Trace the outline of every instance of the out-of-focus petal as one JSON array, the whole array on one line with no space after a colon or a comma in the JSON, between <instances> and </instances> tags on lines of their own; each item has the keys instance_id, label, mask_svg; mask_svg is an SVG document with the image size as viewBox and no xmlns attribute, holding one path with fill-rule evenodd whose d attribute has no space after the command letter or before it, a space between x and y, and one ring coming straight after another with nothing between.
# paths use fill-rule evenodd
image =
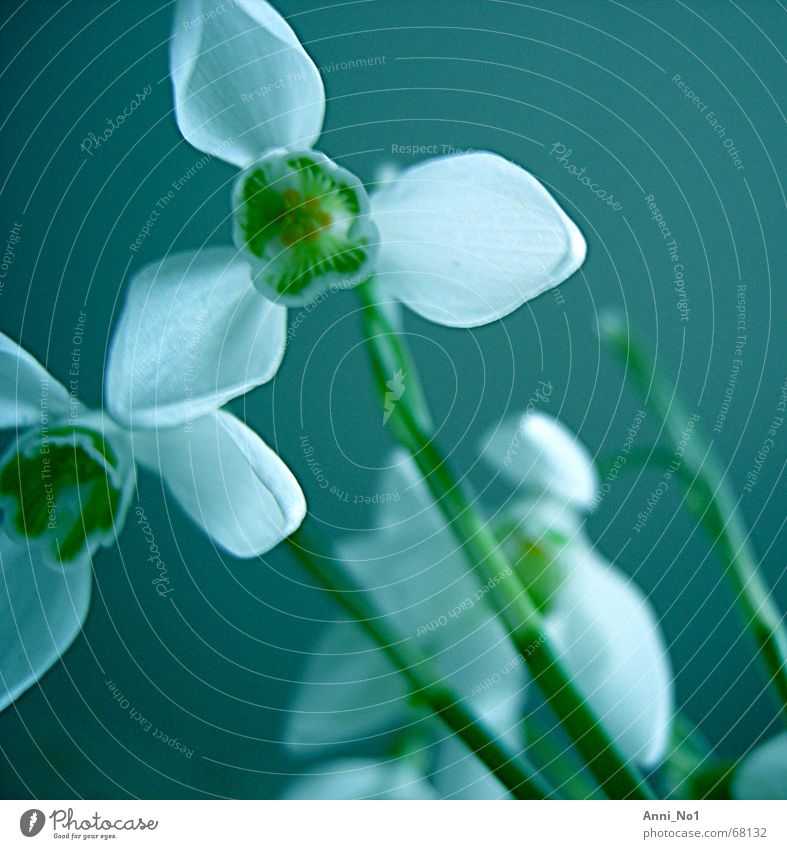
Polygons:
<instances>
[{"instance_id":1,"label":"out-of-focus petal","mask_svg":"<svg viewBox=\"0 0 787 849\"><path fill-rule=\"evenodd\" d=\"M673 679L663 636L653 607L636 585L617 568L604 562L591 550L565 579L559 592L555 593L546 620L546 629L574 683L588 701L626 757L647 768L657 765L667 751L674 708Z\"/></svg>"},{"instance_id":2,"label":"out-of-focus petal","mask_svg":"<svg viewBox=\"0 0 787 849\"><path fill-rule=\"evenodd\" d=\"M744 800L787 800L787 732L782 732L756 748L746 756L735 772L732 784L734 798Z\"/></svg>"},{"instance_id":3,"label":"out-of-focus petal","mask_svg":"<svg viewBox=\"0 0 787 849\"><path fill-rule=\"evenodd\" d=\"M482 441L482 451L487 462L515 487L535 492L546 492L553 498L582 509L589 509L592 505L599 487L599 477L591 456L577 436L558 420L535 409L520 416L509 416L487 433Z\"/></svg>"}]
</instances>

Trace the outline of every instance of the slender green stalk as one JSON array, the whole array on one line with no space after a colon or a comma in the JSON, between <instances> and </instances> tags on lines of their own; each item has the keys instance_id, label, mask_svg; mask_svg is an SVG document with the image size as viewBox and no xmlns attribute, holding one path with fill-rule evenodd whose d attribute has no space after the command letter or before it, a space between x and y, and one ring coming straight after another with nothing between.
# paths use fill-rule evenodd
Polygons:
<instances>
[{"instance_id":1,"label":"slender green stalk","mask_svg":"<svg viewBox=\"0 0 787 849\"><path fill-rule=\"evenodd\" d=\"M508 751L506 747L466 705L411 642L398 636L375 607L368 593L353 582L341 564L316 552L326 550L325 546L315 545L302 527L287 540L290 551L381 648L406 680L414 697L425 703L462 740L517 799L543 799L556 794L522 757Z\"/></svg>"},{"instance_id":2,"label":"slender green stalk","mask_svg":"<svg viewBox=\"0 0 787 849\"><path fill-rule=\"evenodd\" d=\"M716 457L711 444L696 427L687 441L685 435L689 414L666 379L661 376L642 349L632 340L624 323L611 317L602 324L601 338L621 359L649 406L654 410L676 450L683 445L683 452L678 473L688 488L687 504L697 520L707 531L723 564L725 573L731 582L745 624L757 645L759 654L767 670L770 682L778 695L783 714L787 719L787 635L783 616L776 605L759 569L758 561L728 477Z\"/></svg>"},{"instance_id":3,"label":"slender green stalk","mask_svg":"<svg viewBox=\"0 0 787 849\"><path fill-rule=\"evenodd\" d=\"M489 597L505 625L517 650L527 664L536 683L603 790L611 798L653 799L653 793L634 764L627 761L609 736L560 663L534 604L516 577L516 572L488 524L479 515L452 474L434 443L420 423L429 418L413 409L411 400L422 397L422 393L404 392L389 419L399 441L412 455L434 499L474 568L478 568L490 587ZM400 368L414 380L406 350L381 309L377 307L371 287L363 286L357 290L364 305L363 318L371 361L377 385L384 399L387 376Z\"/></svg>"}]
</instances>

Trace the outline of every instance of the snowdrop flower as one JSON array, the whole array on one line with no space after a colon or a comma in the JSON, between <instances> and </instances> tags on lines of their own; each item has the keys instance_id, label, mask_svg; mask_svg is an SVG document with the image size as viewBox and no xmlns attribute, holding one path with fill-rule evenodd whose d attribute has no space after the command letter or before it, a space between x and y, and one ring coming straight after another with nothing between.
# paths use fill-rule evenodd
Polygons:
<instances>
[{"instance_id":1,"label":"snowdrop flower","mask_svg":"<svg viewBox=\"0 0 787 849\"><path fill-rule=\"evenodd\" d=\"M300 306L327 289L352 288L375 276L385 296L397 298L425 318L448 326L473 327L497 320L573 274L584 261L586 247L582 235L540 183L525 171L493 153L474 153L433 159L406 169L369 196L357 176L313 149L322 128L326 100L319 72L284 19L265 0L238 0L211 14L212 0L179 0L171 42L171 66L177 123L185 139L197 149L241 168L232 196L235 245L250 268L250 285L274 302ZM188 306L190 315L200 307L196 298Z\"/></svg>"},{"instance_id":2,"label":"snowdrop flower","mask_svg":"<svg viewBox=\"0 0 787 849\"><path fill-rule=\"evenodd\" d=\"M166 425L156 429L155 388L150 387L145 397L135 398L136 421L132 430L129 421L85 408L27 352L0 333L0 427L17 431L0 462L0 710L40 679L76 638L87 614L90 599L92 558L99 547L111 545L122 529L134 490L136 465L159 474L181 507L222 548L239 557L252 557L267 551L298 527L305 513L304 498L296 481L277 455L249 428L229 413L219 410L225 393L205 391L204 376L195 377L197 415L189 420L190 405L176 402L174 391L167 396ZM122 333L114 339L110 357L116 362L105 390L108 407L126 410L127 381L120 380L124 368L134 366L130 337ZM171 351L162 368L173 373L184 369L187 352ZM171 387L163 380L160 387L165 394ZM152 344L143 335L139 344Z\"/></svg>"},{"instance_id":3,"label":"snowdrop flower","mask_svg":"<svg viewBox=\"0 0 787 849\"><path fill-rule=\"evenodd\" d=\"M526 669L489 606L484 585L480 585L439 514L408 455L397 451L379 485L391 498L377 509L379 530L340 543L337 554L403 636L415 642L443 678L514 751L521 752L524 742L522 725L527 684ZM419 758L431 761L433 792L454 798L501 798L507 791L480 761L431 714L427 707L413 700L398 671L357 624L342 623L329 626L307 664L291 710L285 741L298 757L318 757L332 762L344 749L373 747L384 751L419 750ZM291 794L324 793L373 792L423 792L423 785L413 780L412 767L403 761L378 761L350 767L322 764L320 770L351 773L338 780L305 779Z\"/></svg>"},{"instance_id":4,"label":"snowdrop flower","mask_svg":"<svg viewBox=\"0 0 787 849\"><path fill-rule=\"evenodd\" d=\"M761 800L787 800L787 732L782 732L755 748L751 753L747 755L736 769L732 782L732 791L734 799Z\"/></svg>"},{"instance_id":5,"label":"snowdrop flower","mask_svg":"<svg viewBox=\"0 0 787 849\"><path fill-rule=\"evenodd\" d=\"M536 411L524 416L507 418L486 435L481 446L486 460L510 483L517 488L500 531L509 554L544 617L546 630L575 684L615 739L624 755L646 768L654 767L666 755L674 709L673 681L657 615L647 598L624 572L604 559L586 536L583 528L584 512L591 507L600 481L588 450L560 422Z\"/></svg>"}]
</instances>

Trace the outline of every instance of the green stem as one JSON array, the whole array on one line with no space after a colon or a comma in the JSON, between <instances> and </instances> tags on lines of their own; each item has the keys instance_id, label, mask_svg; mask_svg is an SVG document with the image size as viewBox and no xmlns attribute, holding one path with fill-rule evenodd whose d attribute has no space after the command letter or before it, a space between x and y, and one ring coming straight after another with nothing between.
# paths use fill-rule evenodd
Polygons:
<instances>
[{"instance_id":1,"label":"green stem","mask_svg":"<svg viewBox=\"0 0 787 849\"><path fill-rule=\"evenodd\" d=\"M726 472L716 457L711 444L695 426L688 442L685 436L689 415L670 385L658 372L646 354L631 338L625 325L614 317L609 317L602 325L601 338L618 356L630 372L634 382L662 423L664 429L677 451L678 446L685 444L678 473L688 487L687 504L698 522L705 527L722 561L725 573L730 580L746 626L757 645L759 654L767 670L770 682L778 695L783 714L787 719L787 637L784 620L760 572L757 558Z\"/></svg>"},{"instance_id":2,"label":"green stem","mask_svg":"<svg viewBox=\"0 0 787 849\"><path fill-rule=\"evenodd\" d=\"M325 546L314 544L302 527L285 541L297 560L304 566L381 648L408 683L414 697L427 704L488 768L517 799L544 799L555 794L522 757L509 752L479 717L475 716L412 643L396 634L384 617L375 607L368 593L354 583L340 563L317 552L326 550Z\"/></svg>"},{"instance_id":3,"label":"green stem","mask_svg":"<svg viewBox=\"0 0 787 849\"><path fill-rule=\"evenodd\" d=\"M517 650L527 665L550 706L571 738L606 795L612 798L653 799L652 792L636 767L625 759L574 685L559 660L534 604L516 578L516 572L488 525L479 515L452 474L434 443L420 423L427 417L412 408L411 398L421 394L404 392L389 419L399 441L412 455L435 501L473 566L479 569L490 588L489 597L505 625ZM357 290L364 305L363 323L376 382L384 398L387 376L399 367L414 380L405 349L375 301L372 287L362 286Z\"/></svg>"}]
</instances>

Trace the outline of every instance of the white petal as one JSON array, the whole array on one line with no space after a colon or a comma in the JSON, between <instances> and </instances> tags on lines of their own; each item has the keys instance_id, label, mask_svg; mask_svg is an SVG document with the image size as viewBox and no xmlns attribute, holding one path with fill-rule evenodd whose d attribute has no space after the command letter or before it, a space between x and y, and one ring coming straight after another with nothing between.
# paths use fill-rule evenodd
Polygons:
<instances>
[{"instance_id":1,"label":"white petal","mask_svg":"<svg viewBox=\"0 0 787 849\"><path fill-rule=\"evenodd\" d=\"M235 556L245 558L257 556L271 549L296 530L305 516L306 504L301 488L288 468L257 434L231 414L221 411L196 419L193 424L178 428L134 432L133 449L137 460L145 467L159 474L188 515L219 545Z\"/></svg>"},{"instance_id":2,"label":"white petal","mask_svg":"<svg viewBox=\"0 0 787 849\"><path fill-rule=\"evenodd\" d=\"M673 682L666 649L655 612L647 599L628 577L614 566L604 563L591 552L584 559L565 580L546 619L547 629L572 679L617 742L625 756L648 768L656 765L666 753L674 708Z\"/></svg>"},{"instance_id":3,"label":"white petal","mask_svg":"<svg viewBox=\"0 0 787 849\"><path fill-rule=\"evenodd\" d=\"M535 410L520 416L510 416L488 431L482 441L482 451L487 462L515 487L522 487L534 493L546 492L553 498L582 509L588 509L593 505L600 483L593 459L578 437L555 418Z\"/></svg>"},{"instance_id":4,"label":"white petal","mask_svg":"<svg viewBox=\"0 0 787 849\"><path fill-rule=\"evenodd\" d=\"M286 331L286 309L260 296L252 286L249 266L231 249L218 248L173 255L142 269L133 279L110 349L106 381L106 402L114 417L129 427L164 427L191 421L274 377L283 356Z\"/></svg>"},{"instance_id":5,"label":"white petal","mask_svg":"<svg viewBox=\"0 0 787 849\"><path fill-rule=\"evenodd\" d=\"M43 419L58 419L68 415L70 396L65 387L52 377L38 361L5 334L0 333L0 428L38 426L52 424Z\"/></svg>"},{"instance_id":6,"label":"white petal","mask_svg":"<svg viewBox=\"0 0 787 849\"><path fill-rule=\"evenodd\" d=\"M571 276L585 260L586 244L580 232L546 190L531 174L493 153L476 153L432 159L404 171L399 178L372 195L372 213L383 238L377 272L382 285L417 313L436 323L459 327L474 327L502 318L526 302Z\"/></svg>"},{"instance_id":7,"label":"white petal","mask_svg":"<svg viewBox=\"0 0 787 849\"><path fill-rule=\"evenodd\" d=\"M732 784L734 798L744 800L787 800L787 731L781 733L755 748L736 769Z\"/></svg>"},{"instance_id":8,"label":"white petal","mask_svg":"<svg viewBox=\"0 0 787 849\"><path fill-rule=\"evenodd\" d=\"M270 5L262 0L238 0L217 4L212 0L180 0L176 11L171 44L170 61L178 126L188 142L200 150L242 167L273 147L312 147L320 134L325 106L324 90L319 72L290 27Z\"/></svg>"},{"instance_id":9,"label":"white petal","mask_svg":"<svg viewBox=\"0 0 787 849\"><path fill-rule=\"evenodd\" d=\"M66 570L50 568L23 545L14 544L4 537L0 537L0 711L6 707L36 682L56 663L80 632L89 607L92 575L89 558L84 558L79 565Z\"/></svg>"},{"instance_id":10,"label":"white petal","mask_svg":"<svg viewBox=\"0 0 787 849\"><path fill-rule=\"evenodd\" d=\"M288 786L284 799L325 800L380 799L399 800L424 800L437 798L436 792L410 760L377 761L369 758L354 758L330 761L307 768L311 774L300 777Z\"/></svg>"},{"instance_id":11,"label":"white petal","mask_svg":"<svg viewBox=\"0 0 787 849\"><path fill-rule=\"evenodd\" d=\"M337 623L329 626L316 645L301 675L289 713L285 731L285 740L296 755L307 757L319 755L335 756L343 746L367 746L380 743L379 735L424 730L423 720L429 713L409 702L409 691L401 676L383 653L362 628L354 623Z\"/></svg>"}]
</instances>

